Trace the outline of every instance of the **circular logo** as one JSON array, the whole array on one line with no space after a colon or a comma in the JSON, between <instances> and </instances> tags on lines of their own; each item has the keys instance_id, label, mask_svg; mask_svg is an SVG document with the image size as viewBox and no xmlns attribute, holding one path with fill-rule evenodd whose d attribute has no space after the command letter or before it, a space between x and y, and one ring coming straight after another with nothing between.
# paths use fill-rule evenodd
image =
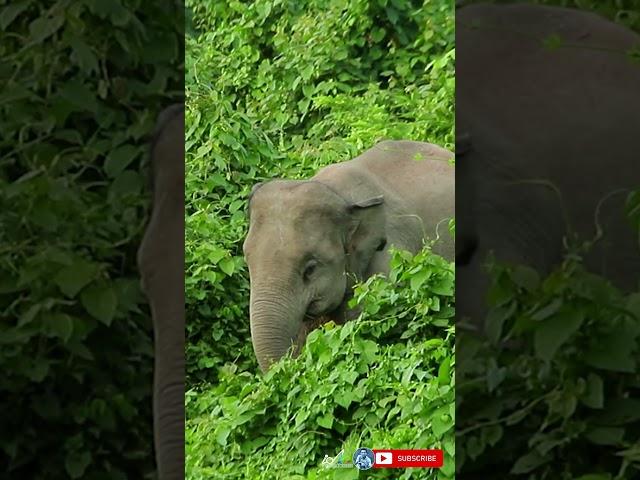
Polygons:
<instances>
[{"instance_id":1,"label":"circular logo","mask_svg":"<svg viewBox=\"0 0 640 480\"><path fill-rule=\"evenodd\" d=\"M358 448L353 455L353 463L355 467L359 470L367 470L373 467L375 460L373 451L367 448Z\"/></svg>"}]
</instances>

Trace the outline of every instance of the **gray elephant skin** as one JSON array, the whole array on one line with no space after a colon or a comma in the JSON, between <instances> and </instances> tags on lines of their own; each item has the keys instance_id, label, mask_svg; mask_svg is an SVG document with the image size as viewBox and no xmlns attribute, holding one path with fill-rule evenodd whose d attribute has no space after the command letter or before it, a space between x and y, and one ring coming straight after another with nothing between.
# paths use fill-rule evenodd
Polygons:
<instances>
[{"instance_id":1,"label":"gray elephant skin","mask_svg":"<svg viewBox=\"0 0 640 480\"><path fill-rule=\"evenodd\" d=\"M174 105L164 110L159 117L151 150L151 163L153 188L152 213L138 252L138 262L143 288L149 300L154 330L154 362L153 417L154 443L158 476L158 480L175 480L184 478L184 414L185 366L184 253L184 105Z\"/></svg>"},{"instance_id":2,"label":"gray elephant skin","mask_svg":"<svg viewBox=\"0 0 640 480\"><path fill-rule=\"evenodd\" d=\"M252 342L260 367L263 371L293 348L294 354L298 351L305 334L319 317L325 316L339 323L353 316L346 306L354 281L366 279L374 273L388 273L390 245L416 253L422 246L425 238L435 239L434 251L452 261L454 256L454 241L448 230L448 220L454 217L455 202L453 154L440 147L426 143L407 141L383 141L352 160L325 167L309 180L274 180L254 186L249 201L250 226L243 247L250 274L250 319Z\"/></svg>"},{"instance_id":3,"label":"gray elephant skin","mask_svg":"<svg viewBox=\"0 0 640 480\"><path fill-rule=\"evenodd\" d=\"M464 7L456 13L456 178L457 194L456 283L458 320L470 319L468 327L477 329L484 320L489 279L483 267L491 251L498 261L532 266L543 275L563 260L565 239L579 238L594 243L587 253L582 252L587 269L605 276L621 289L637 289L640 270L639 238L624 213L624 204L630 190L640 188L640 65L631 61L624 53L640 43L640 37L628 29L588 12L523 4L506 6L480 5ZM549 38L560 44L558 48L549 48Z\"/></svg>"}]
</instances>

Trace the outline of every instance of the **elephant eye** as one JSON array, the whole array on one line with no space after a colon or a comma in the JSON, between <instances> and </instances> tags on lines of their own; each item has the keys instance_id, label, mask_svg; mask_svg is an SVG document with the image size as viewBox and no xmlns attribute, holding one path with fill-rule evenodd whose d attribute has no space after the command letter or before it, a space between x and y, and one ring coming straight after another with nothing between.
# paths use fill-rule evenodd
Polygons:
<instances>
[{"instance_id":1,"label":"elephant eye","mask_svg":"<svg viewBox=\"0 0 640 480\"><path fill-rule=\"evenodd\" d=\"M303 272L303 279L306 281L310 280L309 279L313 274L316 270L318 265L318 261L312 260L307 263Z\"/></svg>"}]
</instances>

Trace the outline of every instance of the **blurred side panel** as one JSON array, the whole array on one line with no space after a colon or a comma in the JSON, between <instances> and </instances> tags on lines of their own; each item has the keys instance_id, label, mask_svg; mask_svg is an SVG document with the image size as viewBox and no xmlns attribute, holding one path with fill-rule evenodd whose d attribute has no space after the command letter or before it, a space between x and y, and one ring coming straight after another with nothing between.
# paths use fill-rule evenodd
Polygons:
<instances>
[{"instance_id":1,"label":"blurred side panel","mask_svg":"<svg viewBox=\"0 0 640 480\"><path fill-rule=\"evenodd\" d=\"M456 146L457 236L456 240L457 350L457 466L459 478L501 478L512 473L531 478L635 478L640 467L640 410L638 364L640 332L640 276L639 219L640 161L637 144L640 127L640 24L622 2L567 2L563 6L597 9L599 13L557 6L518 2L474 5L470 1L456 11Z\"/></svg>"},{"instance_id":2,"label":"blurred side panel","mask_svg":"<svg viewBox=\"0 0 640 480\"><path fill-rule=\"evenodd\" d=\"M160 112L170 104L183 102L184 19L182 2L83 1L36 2L27 0L5 3L0 9L0 304L0 411L0 477L5 478L86 478L96 479L157 478L153 447L152 394L154 359L153 322L141 287L136 258L151 204L149 181L149 144Z\"/></svg>"}]
</instances>

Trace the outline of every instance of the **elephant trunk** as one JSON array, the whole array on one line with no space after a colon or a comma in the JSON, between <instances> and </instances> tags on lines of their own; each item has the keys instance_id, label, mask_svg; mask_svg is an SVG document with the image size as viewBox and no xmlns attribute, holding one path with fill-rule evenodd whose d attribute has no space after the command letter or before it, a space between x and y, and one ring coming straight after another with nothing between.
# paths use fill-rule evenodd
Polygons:
<instances>
[{"instance_id":1,"label":"elephant trunk","mask_svg":"<svg viewBox=\"0 0 640 480\"><path fill-rule=\"evenodd\" d=\"M184 298L181 292L179 299L166 295L155 299L151 306L155 324L154 341L154 388L153 403L154 439L159 480L176 480L184 477L184 423L185 367L184 348L185 342L184 323Z\"/></svg>"},{"instance_id":2,"label":"elephant trunk","mask_svg":"<svg viewBox=\"0 0 640 480\"><path fill-rule=\"evenodd\" d=\"M167 480L183 478L184 472L184 415L183 417L185 387L183 378L185 370L184 355L171 355L171 348L164 342L156 342L156 353L154 383L154 413L156 453L158 466L158 478ZM163 378L165 372L167 377Z\"/></svg>"},{"instance_id":3,"label":"elephant trunk","mask_svg":"<svg viewBox=\"0 0 640 480\"><path fill-rule=\"evenodd\" d=\"M291 288L280 288L270 285L269 287L263 286L252 287L250 305L250 319L252 343L260 367L263 372L267 370L272 363L278 360L286 354L292 346L297 347L306 308L306 304L302 302L298 305L291 300L296 297L291 293Z\"/></svg>"},{"instance_id":4,"label":"elephant trunk","mask_svg":"<svg viewBox=\"0 0 640 480\"><path fill-rule=\"evenodd\" d=\"M148 296L154 327L153 425L154 441L158 480L176 480L184 478L185 456L184 452L185 426L184 406L185 384L185 330L184 263L183 256L174 254L179 248L169 249L182 244L182 235L169 236L161 230L158 223L152 222L148 228L139 253L139 261L144 289ZM182 231L184 226L177 224L181 228L167 229L169 233ZM157 243L156 238L162 238L166 243Z\"/></svg>"}]
</instances>

